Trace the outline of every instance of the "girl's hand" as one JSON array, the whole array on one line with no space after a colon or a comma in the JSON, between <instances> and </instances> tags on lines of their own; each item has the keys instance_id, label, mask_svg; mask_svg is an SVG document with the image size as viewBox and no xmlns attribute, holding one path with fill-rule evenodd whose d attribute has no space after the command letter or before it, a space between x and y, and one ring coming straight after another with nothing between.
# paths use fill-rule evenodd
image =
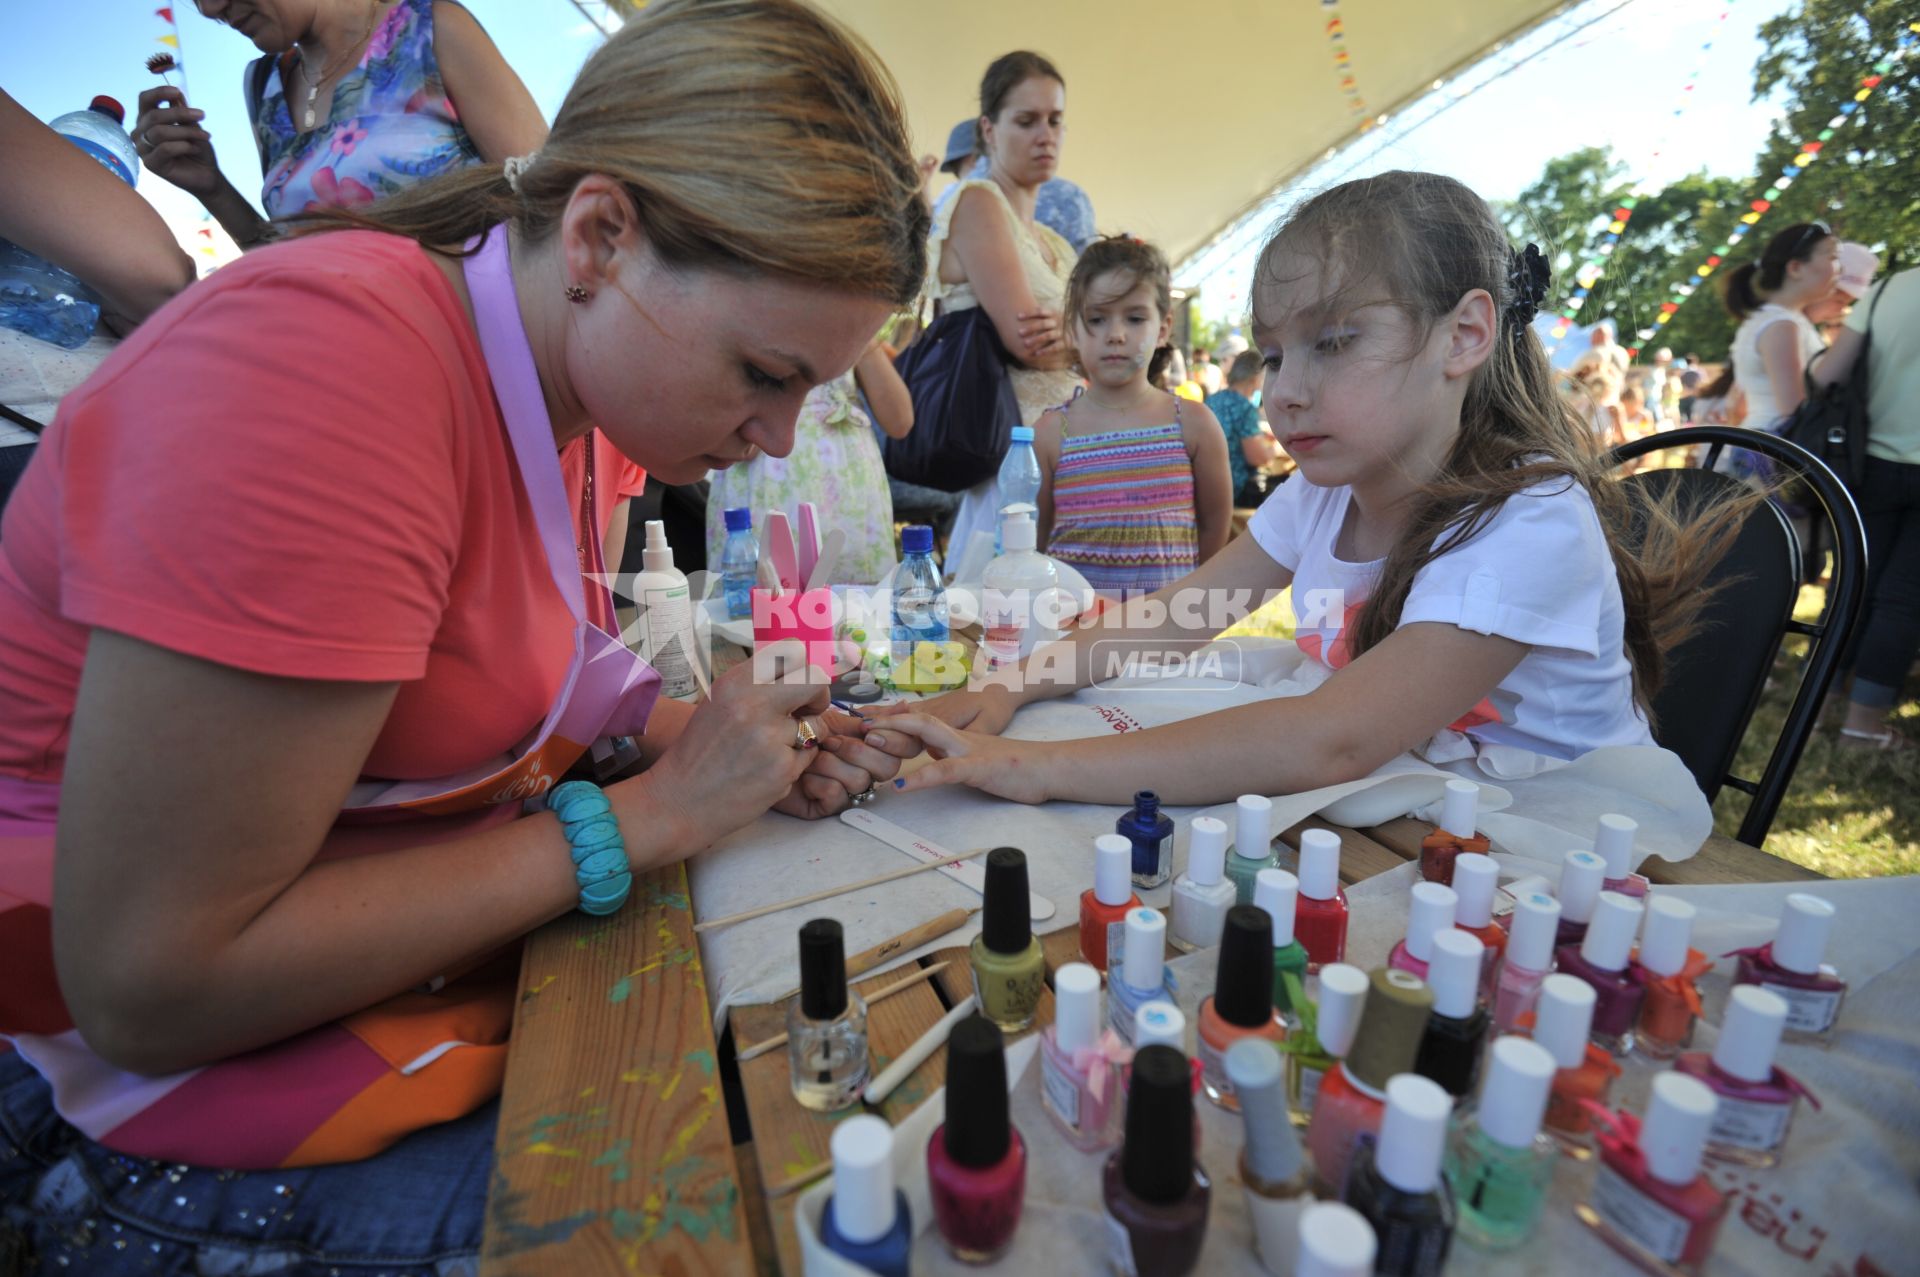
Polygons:
<instances>
[{"instance_id":1,"label":"girl's hand","mask_svg":"<svg viewBox=\"0 0 1920 1277\"><path fill-rule=\"evenodd\" d=\"M138 100L139 114L130 133L147 168L170 183L205 201L221 189L223 182L209 133L200 125L205 113L188 107L180 88L162 85L142 92Z\"/></svg>"},{"instance_id":2,"label":"girl's hand","mask_svg":"<svg viewBox=\"0 0 1920 1277\"><path fill-rule=\"evenodd\" d=\"M888 732L909 735L922 743L935 761L892 783L903 793L956 782L1016 802L1041 804L1051 797L1045 764L1047 745L956 729L938 718L916 713L895 716L888 721Z\"/></svg>"},{"instance_id":3,"label":"girl's hand","mask_svg":"<svg viewBox=\"0 0 1920 1277\"><path fill-rule=\"evenodd\" d=\"M999 735L1006 729L1019 705L1004 687L989 686L978 689L965 689L944 693L920 702L903 702L877 707L867 712L868 720L878 726L891 722L899 716L914 714L937 719L952 727L986 735ZM919 752L916 739L914 753Z\"/></svg>"}]
</instances>

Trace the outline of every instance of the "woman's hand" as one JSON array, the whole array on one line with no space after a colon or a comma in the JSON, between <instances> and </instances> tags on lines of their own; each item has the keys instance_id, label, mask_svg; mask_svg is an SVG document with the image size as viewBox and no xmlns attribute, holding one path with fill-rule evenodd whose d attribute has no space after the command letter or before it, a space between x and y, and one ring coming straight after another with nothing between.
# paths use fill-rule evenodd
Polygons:
<instances>
[{"instance_id":1,"label":"woman's hand","mask_svg":"<svg viewBox=\"0 0 1920 1277\"><path fill-rule=\"evenodd\" d=\"M1050 746L1043 742L1030 742L956 729L943 720L920 712L894 716L887 721L887 733L911 737L923 745L934 760L893 784L903 793L948 784L962 784L1012 801L1037 804L1051 799L1046 758Z\"/></svg>"},{"instance_id":2,"label":"woman's hand","mask_svg":"<svg viewBox=\"0 0 1920 1277\"><path fill-rule=\"evenodd\" d=\"M1066 345L1061 313L1043 308L1020 313L1018 317L1019 333L1025 348L1024 362L1031 365L1047 362L1065 353Z\"/></svg>"},{"instance_id":3,"label":"woman's hand","mask_svg":"<svg viewBox=\"0 0 1920 1277\"><path fill-rule=\"evenodd\" d=\"M138 100L139 114L131 131L135 145L147 168L161 178L204 201L217 195L224 184L209 133L200 125L205 113L188 107L181 88L162 86L143 90Z\"/></svg>"},{"instance_id":4,"label":"woman's hand","mask_svg":"<svg viewBox=\"0 0 1920 1277\"><path fill-rule=\"evenodd\" d=\"M903 702L877 707L868 711L867 718L877 726L892 722L896 717L911 714L937 719L952 727L986 735L999 735L1005 730L1020 705L1005 687L988 686L978 689L965 689L944 693L920 702ZM912 757L912 752L900 756Z\"/></svg>"},{"instance_id":5,"label":"woman's hand","mask_svg":"<svg viewBox=\"0 0 1920 1277\"><path fill-rule=\"evenodd\" d=\"M851 799L893 779L898 773L901 759L915 756L922 750L919 740L905 733L876 730L857 716L829 710L820 717L826 732L807 770L773 809L805 819L817 819L837 814L851 805Z\"/></svg>"}]
</instances>

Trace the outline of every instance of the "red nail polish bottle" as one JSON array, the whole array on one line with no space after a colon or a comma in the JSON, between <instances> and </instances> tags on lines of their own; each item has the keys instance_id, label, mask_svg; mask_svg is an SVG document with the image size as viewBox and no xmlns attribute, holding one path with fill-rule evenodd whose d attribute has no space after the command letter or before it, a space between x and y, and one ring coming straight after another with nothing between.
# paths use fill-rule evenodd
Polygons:
<instances>
[{"instance_id":1,"label":"red nail polish bottle","mask_svg":"<svg viewBox=\"0 0 1920 1277\"><path fill-rule=\"evenodd\" d=\"M976 1014L955 1025L948 1042L946 1121L932 1136L928 1146L929 1189L937 1227L955 1257L966 1263L989 1263L1007 1250L1019 1222L1023 1203L1027 1155L1023 1139L1010 1122L1002 1035L996 1025Z\"/></svg>"},{"instance_id":2,"label":"red nail polish bottle","mask_svg":"<svg viewBox=\"0 0 1920 1277\"><path fill-rule=\"evenodd\" d=\"M1420 868L1423 879L1450 886L1453 882L1455 860L1463 853L1485 853L1491 848L1488 838L1475 832L1479 787L1471 781L1455 779L1446 783L1443 801L1443 813L1439 826L1423 840L1420 857Z\"/></svg>"},{"instance_id":3,"label":"red nail polish bottle","mask_svg":"<svg viewBox=\"0 0 1920 1277\"><path fill-rule=\"evenodd\" d=\"M1142 904L1130 885L1132 844L1116 833L1096 836L1094 886L1080 896L1079 947L1083 959L1102 973L1108 971L1110 958L1124 935L1124 921L1128 910Z\"/></svg>"},{"instance_id":4,"label":"red nail polish bottle","mask_svg":"<svg viewBox=\"0 0 1920 1277\"><path fill-rule=\"evenodd\" d=\"M1339 882L1340 841L1337 835L1326 829L1308 829L1301 834L1299 850L1299 891L1296 909L1295 937L1307 951L1310 972L1317 972L1324 964L1344 961L1348 921L1348 903Z\"/></svg>"},{"instance_id":5,"label":"red nail polish bottle","mask_svg":"<svg viewBox=\"0 0 1920 1277\"><path fill-rule=\"evenodd\" d=\"M1636 1122L1627 1114L1603 1115L1602 1153L1589 1205L1578 1208L1577 1216L1617 1250L1653 1272L1697 1275L1711 1254L1729 1203L1699 1169L1717 1105L1712 1090L1695 1078L1675 1071L1656 1075L1644 1121Z\"/></svg>"}]
</instances>

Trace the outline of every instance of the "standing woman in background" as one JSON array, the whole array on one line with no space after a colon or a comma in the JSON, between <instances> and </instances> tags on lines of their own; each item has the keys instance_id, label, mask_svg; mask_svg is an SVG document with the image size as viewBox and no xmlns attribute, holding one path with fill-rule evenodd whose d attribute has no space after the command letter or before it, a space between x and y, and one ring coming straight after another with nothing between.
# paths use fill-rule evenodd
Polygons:
<instances>
[{"instance_id":1,"label":"standing woman in background","mask_svg":"<svg viewBox=\"0 0 1920 1277\"><path fill-rule=\"evenodd\" d=\"M1825 225L1816 222L1788 226L1772 237L1757 261L1737 267L1728 278L1724 295L1727 308L1741 322L1734 336L1730 358L1736 383L1747 404L1746 425L1773 432L1805 399L1804 372L1813 357L1825 348L1818 331L1804 311L1831 293L1836 275L1838 242Z\"/></svg>"}]
</instances>

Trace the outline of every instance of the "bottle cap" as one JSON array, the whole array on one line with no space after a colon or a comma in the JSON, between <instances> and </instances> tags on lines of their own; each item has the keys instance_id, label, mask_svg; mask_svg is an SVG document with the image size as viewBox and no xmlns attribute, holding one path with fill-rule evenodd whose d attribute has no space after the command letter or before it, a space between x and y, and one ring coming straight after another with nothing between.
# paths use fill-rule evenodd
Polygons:
<instances>
[{"instance_id":1,"label":"bottle cap","mask_svg":"<svg viewBox=\"0 0 1920 1277\"><path fill-rule=\"evenodd\" d=\"M800 929L799 935L802 1013L810 1020L832 1021L845 1010L848 1002L842 925L831 917L809 920Z\"/></svg>"},{"instance_id":2,"label":"bottle cap","mask_svg":"<svg viewBox=\"0 0 1920 1277\"><path fill-rule=\"evenodd\" d=\"M1002 1032L994 1023L976 1012L952 1027L947 1045L947 1075L945 1099L945 1143L948 1154L961 1166L982 1168L998 1164L1006 1155L1010 1140L1009 1103Z\"/></svg>"},{"instance_id":3,"label":"bottle cap","mask_svg":"<svg viewBox=\"0 0 1920 1277\"><path fill-rule=\"evenodd\" d=\"M1617 892L1602 891L1579 953L1587 962L1604 971L1617 972L1626 968L1644 909L1638 901Z\"/></svg>"},{"instance_id":4,"label":"bottle cap","mask_svg":"<svg viewBox=\"0 0 1920 1277\"><path fill-rule=\"evenodd\" d=\"M1338 835L1329 830L1316 828L1304 831L1300 837L1298 865L1301 894L1311 899L1324 900L1335 898L1339 890L1340 841Z\"/></svg>"},{"instance_id":5,"label":"bottle cap","mask_svg":"<svg viewBox=\"0 0 1920 1277\"><path fill-rule=\"evenodd\" d=\"M1547 1050L1559 1069L1575 1068L1584 1062L1597 995L1591 985L1571 975L1553 974L1546 977L1542 983L1535 1012L1533 1040Z\"/></svg>"},{"instance_id":6,"label":"bottle cap","mask_svg":"<svg viewBox=\"0 0 1920 1277\"><path fill-rule=\"evenodd\" d=\"M1459 839L1469 839L1475 835L1479 786L1473 782L1462 779L1452 779L1446 782L1443 799L1443 812L1439 827Z\"/></svg>"},{"instance_id":7,"label":"bottle cap","mask_svg":"<svg viewBox=\"0 0 1920 1277\"><path fill-rule=\"evenodd\" d=\"M1271 920L1272 942L1276 950L1294 943L1294 927L1299 883L1294 874L1275 868L1258 870L1255 879L1254 905L1268 912Z\"/></svg>"},{"instance_id":8,"label":"bottle cap","mask_svg":"<svg viewBox=\"0 0 1920 1277\"><path fill-rule=\"evenodd\" d=\"M1407 1193L1428 1193L1438 1187L1448 1125L1453 1109L1451 1097L1437 1084L1424 1076L1409 1073L1393 1077L1387 1085L1387 1100L1376 1153L1376 1167L1384 1181Z\"/></svg>"},{"instance_id":9,"label":"bottle cap","mask_svg":"<svg viewBox=\"0 0 1920 1277\"><path fill-rule=\"evenodd\" d=\"M1215 886L1223 880L1225 857L1227 853L1228 831L1225 822L1213 817L1199 816L1191 821L1187 863L1187 875L1197 886Z\"/></svg>"},{"instance_id":10,"label":"bottle cap","mask_svg":"<svg viewBox=\"0 0 1920 1277\"><path fill-rule=\"evenodd\" d=\"M1592 852L1570 851L1564 857L1557 894L1560 901L1563 920L1581 923L1589 921L1606 876L1604 861Z\"/></svg>"},{"instance_id":11,"label":"bottle cap","mask_svg":"<svg viewBox=\"0 0 1920 1277\"><path fill-rule=\"evenodd\" d=\"M1697 911L1694 906L1671 896L1660 894L1651 896L1645 902L1645 915L1638 959L1641 966L1661 977L1675 975L1685 966L1690 946L1691 930Z\"/></svg>"},{"instance_id":12,"label":"bottle cap","mask_svg":"<svg viewBox=\"0 0 1920 1277\"><path fill-rule=\"evenodd\" d=\"M647 520L645 524L645 541L643 549L643 568L647 571L673 570L672 549L667 540L663 520Z\"/></svg>"},{"instance_id":13,"label":"bottle cap","mask_svg":"<svg viewBox=\"0 0 1920 1277\"><path fill-rule=\"evenodd\" d=\"M1054 987L1055 1015L1055 1040L1060 1050L1068 1053L1094 1046L1099 1034L1101 980L1098 971L1089 964L1076 962L1063 965L1056 971Z\"/></svg>"},{"instance_id":14,"label":"bottle cap","mask_svg":"<svg viewBox=\"0 0 1920 1277\"><path fill-rule=\"evenodd\" d=\"M1016 425L1011 428L1011 440L1016 443L1023 442L1030 443L1034 441L1035 433L1033 426Z\"/></svg>"},{"instance_id":15,"label":"bottle cap","mask_svg":"<svg viewBox=\"0 0 1920 1277\"><path fill-rule=\"evenodd\" d=\"M1030 906L1027 863L1024 853L1013 847L999 847L990 851L986 858L982 935L986 948L997 953L1016 954L1024 951L1031 940Z\"/></svg>"},{"instance_id":16,"label":"bottle cap","mask_svg":"<svg viewBox=\"0 0 1920 1277\"><path fill-rule=\"evenodd\" d=\"M1135 1196L1147 1202L1173 1202L1183 1197L1192 1187L1194 1118L1190 1067L1184 1054L1169 1046L1150 1045L1135 1052L1127 1098L1122 1166L1122 1181Z\"/></svg>"},{"instance_id":17,"label":"bottle cap","mask_svg":"<svg viewBox=\"0 0 1920 1277\"><path fill-rule=\"evenodd\" d=\"M1372 1226L1357 1210L1339 1202L1319 1202L1307 1206L1299 1218L1299 1249L1293 1272L1296 1277L1371 1277L1375 1267L1377 1243Z\"/></svg>"},{"instance_id":18,"label":"bottle cap","mask_svg":"<svg viewBox=\"0 0 1920 1277\"><path fill-rule=\"evenodd\" d=\"M1789 1009L1785 999L1759 985L1734 985L1729 998L1724 1022L1712 1053L1712 1062L1722 1070L1748 1082L1760 1083L1771 1080L1776 1050L1781 1039Z\"/></svg>"},{"instance_id":19,"label":"bottle cap","mask_svg":"<svg viewBox=\"0 0 1920 1277\"><path fill-rule=\"evenodd\" d=\"M1240 1105L1245 1131L1244 1153L1248 1170L1270 1184L1292 1180L1301 1170L1302 1152L1289 1115L1281 1053L1269 1040L1245 1036L1229 1047L1224 1058L1224 1068Z\"/></svg>"},{"instance_id":20,"label":"bottle cap","mask_svg":"<svg viewBox=\"0 0 1920 1277\"><path fill-rule=\"evenodd\" d=\"M1550 967L1561 913L1561 903L1545 892L1535 891L1517 896L1509 922L1509 938L1503 960L1508 964L1527 971L1545 971Z\"/></svg>"},{"instance_id":21,"label":"bottle cap","mask_svg":"<svg viewBox=\"0 0 1920 1277\"><path fill-rule=\"evenodd\" d=\"M1117 833L1101 834L1095 838L1095 858L1094 893L1098 902L1111 906L1125 905L1133 897L1130 884L1131 862L1131 842Z\"/></svg>"},{"instance_id":22,"label":"bottle cap","mask_svg":"<svg viewBox=\"0 0 1920 1277\"><path fill-rule=\"evenodd\" d=\"M1134 1016L1134 1043L1136 1050L1152 1045L1165 1045L1184 1052L1186 1021L1184 1015L1174 1003L1163 1001L1153 1001L1140 1006Z\"/></svg>"},{"instance_id":23,"label":"bottle cap","mask_svg":"<svg viewBox=\"0 0 1920 1277\"><path fill-rule=\"evenodd\" d=\"M727 532L750 531L752 526L752 516L750 508L735 508L725 510L723 516Z\"/></svg>"},{"instance_id":24,"label":"bottle cap","mask_svg":"<svg viewBox=\"0 0 1920 1277\"><path fill-rule=\"evenodd\" d=\"M893 1132L884 1119L863 1113L837 1124L829 1141L833 1168L832 1208L837 1231L851 1242L873 1243L891 1230L895 1217L895 1187L892 1164Z\"/></svg>"},{"instance_id":25,"label":"bottle cap","mask_svg":"<svg viewBox=\"0 0 1920 1277\"><path fill-rule=\"evenodd\" d=\"M1266 859L1271 853L1271 819L1272 801L1261 795L1249 794L1240 796L1236 801L1236 825L1234 845L1234 853L1245 859Z\"/></svg>"},{"instance_id":26,"label":"bottle cap","mask_svg":"<svg viewBox=\"0 0 1920 1277\"><path fill-rule=\"evenodd\" d=\"M1701 1162L1718 1103L1712 1091L1698 1079L1673 1070L1657 1074L1638 1138L1650 1176L1673 1186L1686 1186L1699 1175Z\"/></svg>"},{"instance_id":27,"label":"bottle cap","mask_svg":"<svg viewBox=\"0 0 1920 1277\"><path fill-rule=\"evenodd\" d=\"M1454 859L1452 887L1457 897L1455 922L1457 926L1476 929L1485 927L1491 922L1494 897L1497 889L1499 873L1498 864L1490 856L1479 853L1463 853Z\"/></svg>"},{"instance_id":28,"label":"bottle cap","mask_svg":"<svg viewBox=\"0 0 1920 1277\"><path fill-rule=\"evenodd\" d=\"M1213 1002L1215 1012L1228 1023L1244 1028L1259 1028L1273 1019L1272 990L1272 923L1265 911L1253 905L1235 905L1227 910L1218 961Z\"/></svg>"},{"instance_id":29,"label":"bottle cap","mask_svg":"<svg viewBox=\"0 0 1920 1277\"><path fill-rule=\"evenodd\" d=\"M1485 947L1477 937L1456 928L1450 928L1435 935L1427 979L1434 992L1434 1014L1463 1020L1471 1016L1477 1004Z\"/></svg>"},{"instance_id":30,"label":"bottle cap","mask_svg":"<svg viewBox=\"0 0 1920 1277\"><path fill-rule=\"evenodd\" d=\"M1617 814L1604 814L1599 819L1593 850L1604 861L1606 879L1622 879L1632 873L1632 851L1639 824L1630 818Z\"/></svg>"},{"instance_id":31,"label":"bottle cap","mask_svg":"<svg viewBox=\"0 0 1920 1277\"><path fill-rule=\"evenodd\" d=\"M1135 989L1159 989L1164 982L1166 921L1164 915L1152 908L1140 906L1128 910L1124 924L1124 949L1122 977L1128 987Z\"/></svg>"},{"instance_id":32,"label":"bottle cap","mask_svg":"<svg viewBox=\"0 0 1920 1277\"><path fill-rule=\"evenodd\" d=\"M902 546L905 554L930 554L934 544L933 528L927 525L909 525L902 531Z\"/></svg>"},{"instance_id":33,"label":"bottle cap","mask_svg":"<svg viewBox=\"0 0 1920 1277\"><path fill-rule=\"evenodd\" d=\"M1834 907L1824 899L1805 893L1794 893L1787 896L1783 904L1780 927L1771 947L1772 961L1786 970L1808 975L1817 974L1825 953L1835 914Z\"/></svg>"},{"instance_id":34,"label":"bottle cap","mask_svg":"<svg viewBox=\"0 0 1920 1277\"><path fill-rule=\"evenodd\" d=\"M1394 1075L1411 1072L1433 1003L1433 992L1425 982L1405 971L1383 968L1372 971L1359 1028L1343 1065L1350 1077L1377 1092L1383 1090Z\"/></svg>"},{"instance_id":35,"label":"bottle cap","mask_svg":"<svg viewBox=\"0 0 1920 1277\"><path fill-rule=\"evenodd\" d=\"M1523 1149L1531 1143L1539 1131L1556 1071L1556 1061L1545 1048L1520 1036L1502 1036L1493 1043L1476 1119L1483 1132L1494 1141L1508 1148Z\"/></svg>"},{"instance_id":36,"label":"bottle cap","mask_svg":"<svg viewBox=\"0 0 1920 1277\"><path fill-rule=\"evenodd\" d=\"M1424 962L1432 960L1432 939L1439 931L1453 928L1458 897L1452 889L1442 884L1423 881L1412 887L1408 926L1405 940L1407 953Z\"/></svg>"},{"instance_id":37,"label":"bottle cap","mask_svg":"<svg viewBox=\"0 0 1920 1277\"><path fill-rule=\"evenodd\" d=\"M1001 543L1005 552L1033 551L1036 547L1037 531L1034 518L1023 509L1015 509L1002 515L1002 528Z\"/></svg>"},{"instance_id":38,"label":"bottle cap","mask_svg":"<svg viewBox=\"0 0 1920 1277\"><path fill-rule=\"evenodd\" d=\"M90 102L89 109L109 117L118 125L124 125L125 111L121 103L113 97L106 95L97 95Z\"/></svg>"},{"instance_id":39,"label":"bottle cap","mask_svg":"<svg viewBox=\"0 0 1920 1277\"><path fill-rule=\"evenodd\" d=\"M1345 1057L1351 1049L1357 1032L1370 987L1369 975L1357 967L1343 963L1324 965L1320 972L1315 1035L1327 1055L1336 1058Z\"/></svg>"}]
</instances>

